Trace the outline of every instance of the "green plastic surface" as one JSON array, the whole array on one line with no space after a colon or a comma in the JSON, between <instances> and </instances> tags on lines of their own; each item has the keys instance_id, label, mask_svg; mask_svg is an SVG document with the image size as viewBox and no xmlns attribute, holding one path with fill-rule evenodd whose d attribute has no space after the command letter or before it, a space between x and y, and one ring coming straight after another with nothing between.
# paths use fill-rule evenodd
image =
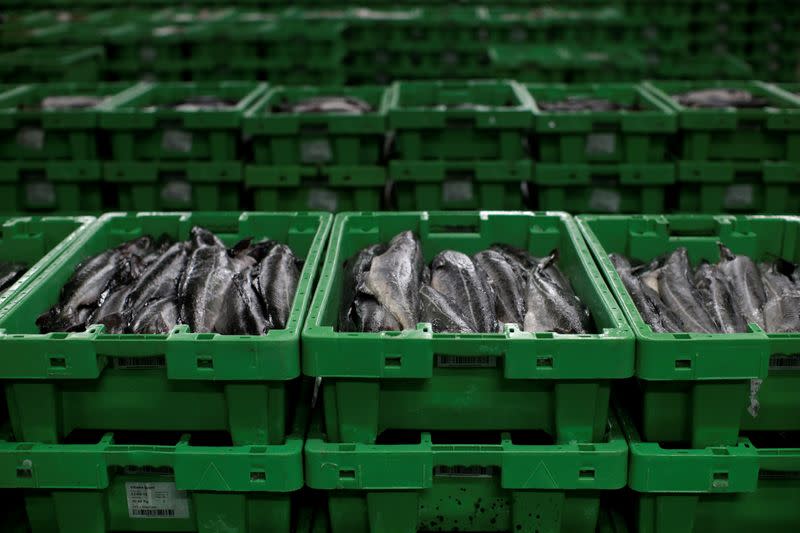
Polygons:
<instances>
[{"instance_id":1,"label":"green plastic surface","mask_svg":"<svg viewBox=\"0 0 800 533\"><path fill-rule=\"evenodd\" d=\"M359 210L372 211L381 209L381 201L386 185L386 169L382 166L295 166L247 165L245 169L245 193L248 198L252 198L252 207L257 210L317 210L333 212Z\"/></svg>"},{"instance_id":2,"label":"green plastic surface","mask_svg":"<svg viewBox=\"0 0 800 533\"><path fill-rule=\"evenodd\" d=\"M313 488L327 490L331 532L400 532L434 530L501 531L596 531L602 493L624 487L627 474L627 446L616 422L612 418L598 443L591 444L536 445L515 443L512 433L502 432L496 441L468 444L469 439L439 443L437 434L422 432L417 443L377 445L327 443L318 426L312 426L305 448L306 484Z\"/></svg>"},{"instance_id":3,"label":"green plastic surface","mask_svg":"<svg viewBox=\"0 0 800 533\"><path fill-rule=\"evenodd\" d=\"M292 529L293 496L303 485L302 451L308 414L299 408L291 433L281 445L208 446L201 435L157 435L151 442L137 435L109 432L86 436L83 444L51 444L8 442L0 443L0 486L23 489L33 533L57 532L61 533L162 532L187 532L232 531L254 533L265 530L289 533Z\"/></svg>"},{"instance_id":4,"label":"green plastic surface","mask_svg":"<svg viewBox=\"0 0 800 533\"><path fill-rule=\"evenodd\" d=\"M630 449L630 463L628 471L631 503L628 507L635 528L644 533L691 532L763 530L786 532L795 531L800 518L800 509L796 504L800 495L800 448L791 448L784 444L755 445L750 439L744 438L729 446L717 446L698 449L665 449L654 443L642 442L639 434L630 418L622 416L621 423L628 438Z\"/></svg>"},{"instance_id":5,"label":"green plastic surface","mask_svg":"<svg viewBox=\"0 0 800 533\"><path fill-rule=\"evenodd\" d=\"M73 429L158 430L229 430L235 444L278 443L283 440L287 399L286 382L300 375L299 336L332 217L318 213L113 213L104 216L45 269L0 311L0 373L7 379L6 386L14 431L19 439L57 443ZM80 261L125 241L148 233L186 239L193 225L201 225L217 233L228 245L246 237L271 238L288 244L305 262L286 330L273 330L262 336L234 336L192 333L182 324L166 335L107 335L101 325L90 326L85 332L39 334L34 319L58 300L60 290Z\"/></svg>"},{"instance_id":6,"label":"green plastic surface","mask_svg":"<svg viewBox=\"0 0 800 533\"><path fill-rule=\"evenodd\" d=\"M220 82L216 83L182 83L140 84L108 100L101 105L100 126L111 138L112 158L120 162L143 160L206 160L214 162L233 161L241 157L240 146L240 131L243 112L258 99L266 88L266 84L251 82ZM182 111L158 106L171 106L189 97L211 96L232 102L231 107L223 109Z\"/></svg>"},{"instance_id":7,"label":"green plastic surface","mask_svg":"<svg viewBox=\"0 0 800 533\"><path fill-rule=\"evenodd\" d=\"M677 112L681 137L680 149L678 158L687 161L710 161L714 160L751 161L767 160L800 162L800 99L788 97L762 82L707 81L703 82L649 82L644 85ZM673 99L674 95L694 90L717 88L747 90L757 97L765 98L769 103L769 107L752 109L691 109L682 106Z\"/></svg>"},{"instance_id":8,"label":"green plastic surface","mask_svg":"<svg viewBox=\"0 0 800 533\"><path fill-rule=\"evenodd\" d=\"M610 382L632 375L632 336L572 219L563 213L481 212L408 212L404 213L344 213L337 216L321 278L303 333L303 373L323 378L326 429L332 441L371 442L385 429L544 429L560 442L596 440L605 428ZM400 231L413 230L421 239L426 261L445 248L473 254L498 241L522 247L541 257L557 247L561 254L559 265L593 315L596 333L579 335L522 332L517 325L507 325L504 333L470 334L432 333L430 324L421 323L412 331L376 333L339 333L337 329L343 262L362 248L378 242L387 242ZM453 369L446 364L446 356L461 356L466 363Z\"/></svg>"},{"instance_id":9,"label":"green plastic surface","mask_svg":"<svg viewBox=\"0 0 800 533\"><path fill-rule=\"evenodd\" d=\"M535 161L547 164L617 163L640 164L650 164L667 162L669 157L668 141L677 129L676 115L665 104L636 84L596 84L592 85L526 85L534 101ZM564 101L572 98L587 98L602 99L624 106L631 106L637 109L599 112L588 111L556 112L541 110L537 103Z\"/></svg>"},{"instance_id":10,"label":"green plastic surface","mask_svg":"<svg viewBox=\"0 0 800 533\"><path fill-rule=\"evenodd\" d=\"M389 109L389 129L395 133L395 151L398 159L414 161L423 160L517 160L526 158L524 140L533 120L531 98L522 86L513 81L473 81L467 82L418 81L395 83L391 89Z\"/></svg>"},{"instance_id":11,"label":"green plastic surface","mask_svg":"<svg viewBox=\"0 0 800 533\"><path fill-rule=\"evenodd\" d=\"M386 114L387 98L383 87L360 86L356 87L276 87L269 89L265 95L245 113L243 124L243 134L252 140L254 163L258 165L331 165L340 166L351 165L372 166L381 164L386 126ZM357 98L367 103L373 108L372 112L361 114L329 113L305 113L276 112L273 107L277 105L295 103L310 97L339 96Z\"/></svg>"},{"instance_id":12,"label":"green plastic surface","mask_svg":"<svg viewBox=\"0 0 800 533\"><path fill-rule=\"evenodd\" d=\"M392 185L392 205L401 210L463 210L468 209L519 210L525 207L524 191L532 177L532 163L528 160L470 161L414 161L394 160L389 163L389 175Z\"/></svg>"},{"instance_id":13,"label":"green plastic surface","mask_svg":"<svg viewBox=\"0 0 800 533\"><path fill-rule=\"evenodd\" d=\"M669 190L675 185L675 166L671 163L639 164L586 164L534 163L534 182L536 186L533 194L532 205L541 210L560 210L576 213L606 213L663 212L668 209Z\"/></svg>"},{"instance_id":14,"label":"green plastic surface","mask_svg":"<svg viewBox=\"0 0 800 533\"><path fill-rule=\"evenodd\" d=\"M736 334L654 333L641 317L607 256L612 251L645 261L681 246L686 247L693 262L705 259L716 263L719 257L717 242L723 242L737 254L745 254L758 261L768 261L778 257L800 262L800 221L794 217L764 216L658 215L604 216L583 215L577 220L599 265L636 334L636 374L641 380L638 387L641 398L642 433L647 441L674 441L691 442L693 447L735 444L740 428L751 430L800 430L800 393L797 389L800 334L766 334L756 324L750 324L750 333ZM752 391L750 379L765 379L759 387ZM755 401L759 405L756 416L750 414Z\"/></svg>"},{"instance_id":15,"label":"green plastic surface","mask_svg":"<svg viewBox=\"0 0 800 533\"><path fill-rule=\"evenodd\" d=\"M19 160L15 161L0 161L0 213L17 213L24 212L40 214L57 214L93 213L102 212L104 205L101 181L102 173L102 163L96 160L80 161L37 160Z\"/></svg>"},{"instance_id":16,"label":"green plastic surface","mask_svg":"<svg viewBox=\"0 0 800 533\"><path fill-rule=\"evenodd\" d=\"M96 82L99 78L99 69L103 59L104 52L102 47L95 46L83 48L21 48L14 51L0 54L0 73L2 79L19 83L44 82Z\"/></svg>"}]
</instances>

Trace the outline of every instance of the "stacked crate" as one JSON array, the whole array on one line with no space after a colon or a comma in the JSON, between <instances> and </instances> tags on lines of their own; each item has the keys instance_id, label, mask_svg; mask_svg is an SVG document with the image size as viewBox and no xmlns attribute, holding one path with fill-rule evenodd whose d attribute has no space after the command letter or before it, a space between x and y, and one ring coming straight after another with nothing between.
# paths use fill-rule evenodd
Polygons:
<instances>
[{"instance_id":1,"label":"stacked crate","mask_svg":"<svg viewBox=\"0 0 800 533\"><path fill-rule=\"evenodd\" d=\"M668 191L675 183L675 168L670 158L670 141L677 132L676 116L665 104L639 84L553 85L527 85L533 101L534 121L532 135L535 193L531 204L540 209L555 209L573 212L663 212L667 207ZM569 103L593 102L608 106L607 110L571 109Z\"/></svg>"},{"instance_id":2,"label":"stacked crate","mask_svg":"<svg viewBox=\"0 0 800 533\"><path fill-rule=\"evenodd\" d=\"M788 213L800 210L800 98L760 82L710 82L655 82L647 84L650 90L678 115L679 135L674 150L680 194L678 207L681 211L695 213L745 212ZM754 98L766 100L766 105L747 108L720 107L702 108L687 108L678 102L678 96L686 92L713 89L748 91Z\"/></svg>"},{"instance_id":3,"label":"stacked crate","mask_svg":"<svg viewBox=\"0 0 800 533\"><path fill-rule=\"evenodd\" d=\"M4 355L0 368L9 402L14 441L0 442L0 486L21 490L33 533L57 531L65 533L128 531L210 531L221 527L243 532L276 531L290 533L297 495L303 484L302 451L307 418L307 394L297 390L300 371L299 337L329 229L330 215L305 213L162 213L124 214L106 214L49 261L0 311L0 340ZM194 224L213 230L229 247L243 238L269 238L288 245L304 261L296 294L286 327L259 337L190 332L186 325L158 335L112 335L96 324L81 332L40 334L34 319L59 300L61 288L82 260L129 240L148 234L186 240Z\"/></svg>"},{"instance_id":4,"label":"stacked crate","mask_svg":"<svg viewBox=\"0 0 800 533\"><path fill-rule=\"evenodd\" d=\"M23 85L0 94L0 200L0 212L100 212L105 205L102 188L102 160L108 155L104 141L98 130L100 104L130 86L122 84L90 84L56 83L55 84Z\"/></svg>"},{"instance_id":5,"label":"stacked crate","mask_svg":"<svg viewBox=\"0 0 800 533\"><path fill-rule=\"evenodd\" d=\"M632 336L620 312L602 284L601 277L571 217L557 213L406 213L344 213L337 216L318 286L303 333L303 373L321 382L318 399L323 409L312 425L305 448L306 485L325 493L332 533L438 530L511 531L596 531L602 497L626 484L627 447L616 420L609 415L610 385L632 373ZM496 242L516 245L539 257L556 247L560 253L560 266L593 316L595 328L591 334L526 333L516 324L506 324L503 333L458 334L434 333L431 324L419 323L413 331L357 334L338 330L344 279L343 262L368 245L389 241L397 232L412 230L420 239L426 262L446 248L472 255Z\"/></svg>"},{"instance_id":6,"label":"stacked crate","mask_svg":"<svg viewBox=\"0 0 800 533\"><path fill-rule=\"evenodd\" d=\"M532 122L532 102L524 87L514 81L489 81L446 82L442 81L397 82L393 85L389 107L389 129L391 149L389 176L392 183L392 205L401 210L418 209L522 209L531 176L531 164L528 148L527 134Z\"/></svg>"},{"instance_id":7,"label":"stacked crate","mask_svg":"<svg viewBox=\"0 0 800 533\"><path fill-rule=\"evenodd\" d=\"M638 531L717 531L767 528L778 531L794 531L800 518L796 502L799 494L800 450L796 437L800 428L800 396L798 360L800 333L766 333L755 323L748 324L748 332L727 334L657 333L644 321L607 254L619 253L645 262L681 247L686 247L692 265L719 260L719 242L757 262L781 259L798 262L800 223L796 217L709 215L649 215L617 216L585 215L577 219L597 262L636 335L636 379L618 394L623 411L621 422L629 441L631 454L628 483L632 524Z\"/></svg>"},{"instance_id":8,"label":"stacked crate","mask_svg":"<svg viewBox=\"0 0 800 533\"><path fill-rule=\"evenodd\" d=\"M386 169L384 163L384 143L387 115L387 92L384 87L372 86L345 87L341 86L273 87L245 113L243 131L252 148L252 163L245 168L245 187L256 209L313 209L331 211L380 209L386 182ZM370 110L360 113L350 113L320 109L303 112L293 110L292 105L331 97L351 98L369 106Z\"/></svg>"},{"instance_id":9,"label":"stacked crate","mask_svg":"<svg viewBox=\"0 0 800 533\"><path fill-rule=\"evenodd\" d=\"M131 210L234 210L239 209L243 174L243 143L241 137L242 113L263 94L267 85L254 82L210 82L206 83L142 83L103 104L100 125L110 144L110 161L104 165L104 180L115 186L119 208Z\"/></svg>"}]
</instances>

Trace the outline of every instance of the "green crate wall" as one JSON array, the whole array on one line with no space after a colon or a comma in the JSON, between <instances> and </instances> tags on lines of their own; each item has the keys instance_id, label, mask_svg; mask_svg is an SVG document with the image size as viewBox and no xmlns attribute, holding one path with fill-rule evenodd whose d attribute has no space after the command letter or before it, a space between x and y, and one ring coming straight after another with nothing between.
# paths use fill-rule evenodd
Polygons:
<instances>
[{"instance_id":1,"label":"green crate wall","mask_svg":"<svg viewBox=\"0 0 800 533\"><path fill-rule=\"evenodd\" d=\"M13 51L0 54L0 74L4 80L12 80L16 82L95 82L99 80L101 63L102 64L104 53L102 47L94 46L93 47L61 49L47 48L34 49L30 48L19 48Z\"/></svg>"},{"instance_id":2,"label":"green crate wall","mask_svg":"<svg viewBox=\"0 0 800 533\"><path fill-rule=\"evenodd\" d=\"M632 344L630 332L604 284L571 218L560 213L409 212L405 213L341 213L337 216L321 279L303 333L303 374L322 379L326 428L331 442L374 442L380 432L387 429L442 429L475 430L542 429L559 441L592 442L605 432L610 383L632 375ZM499 241L522 247L539 256L559 248L561 268L592 313L597 331L586 336L519 332L519 325L507 325L502 333L462 334L433 333L429 324L419 323L414 331L375 333L346 333L337 331L342 285L342 263L362 248L378 242L388 242L397 232L412 230L420 237L426 261L443 249L455 249L471 255ZM442 356L477 356L472 368L450 368L438 362ZM445 399L466 389L475 390L456 405Z\"/></svg>"},{"instance_id":3,"label":"green crate wall","mask_svg":"<svg viewBox=\"0 0 800 533\"><path fill-rule=\"evenodd\" d=\"M300 375L299 336L330 223L330 215L305 213L157 213L127 214L110 213L81 235L33 281L0 311L0 344L5 355L0 362L0 372L5 377L14 434L18 439L53 443L59 442L75 428L111 428L119 430L224 430L231 433L234 444L271 444L283 442L290 381ZM105 333L102 325L90 325L85 332L39 334L34 319L58 301L60 290L80 261L126 241L147 234L186 239L193 225L207 227L230 245L246 237L274 239L287 244L305 261L286 329L270 331L264 336L235 336L193 333L182 325L161 335L114 335ZM156 359L149 369L136 368L137 362Z\"/></svg>"}]
</instances>

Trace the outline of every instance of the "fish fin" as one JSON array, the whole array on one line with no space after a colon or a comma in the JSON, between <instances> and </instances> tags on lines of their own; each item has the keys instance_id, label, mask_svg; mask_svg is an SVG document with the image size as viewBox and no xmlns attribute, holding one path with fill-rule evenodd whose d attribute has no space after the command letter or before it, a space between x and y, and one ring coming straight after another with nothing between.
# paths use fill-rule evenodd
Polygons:
<instances>
[{"instance_id":1,"label":"fish fin","mask_svg":"<svg viewBox=\"0 0 800 533\"><path fill-rule=\"evenodd\" d=\"M559 255L558 249L555 249L550 252L550 254L541 261L537 267L539 272L542 272L552 264L558 261Z\"/></svg>"},{"instance_id":2,"label":"fish fin","mask_svg":"<svg viewBox=\"0 0 800 533\"><path fill-rule=\"evenodd\" d=\"M722 259L726 260L730 260L735 259L736 255L726 246L721 242L717 242L718 246L720 250L720 255Z\"/></svg>"},{"instance_id":3,"label":"fish fin","mask_svg":"<svg viewBox=\"0 0 800 533\"><path fill-rule=\"evenodd\" d=\"M42 331L45 332L54 331L54 327L57 320L59 314L59 310L55 307L53 307L38 316L35 321L35 325Z\"/></svg>"},{"instance_id":4,"label":"fish fin","mask_svg":"<svg viewBox=\"0 0 800 533\"><path fill-rule=\"evenodd\" d=\"M234 245L229 251L229 256L234 257L249 249L252 243L253 237L248 237L241 240Z\"/></svg>"}]
</instances>

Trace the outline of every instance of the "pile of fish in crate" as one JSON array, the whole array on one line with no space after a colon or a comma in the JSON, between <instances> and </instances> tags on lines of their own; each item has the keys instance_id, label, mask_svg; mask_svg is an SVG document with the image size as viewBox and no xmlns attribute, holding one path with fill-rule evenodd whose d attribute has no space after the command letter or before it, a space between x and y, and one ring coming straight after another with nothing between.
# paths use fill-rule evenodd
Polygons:
<instances>
[{"instance_id":1,"label":"pile of fish in crate","mask_svg":"<svg viewBox=\"0 0 800 533\"><path fill-rule=\"evenodd\" d=\"M223 524L238 531L397 532L436 531L726 531L741 526L789 531L796 527L800 472L798 361L800 330L800 220L790 216L675 215L586 215L575 218L563 213L486 211L318 214L314 213L109 213L99 218L27 217L3 220L0 259L25 271L0 297L0 365L9 420L0 440L0 485L13 505L3 524L26 515L32 533L180 530L201 533Z\"/></svg>"}]
</instances>

